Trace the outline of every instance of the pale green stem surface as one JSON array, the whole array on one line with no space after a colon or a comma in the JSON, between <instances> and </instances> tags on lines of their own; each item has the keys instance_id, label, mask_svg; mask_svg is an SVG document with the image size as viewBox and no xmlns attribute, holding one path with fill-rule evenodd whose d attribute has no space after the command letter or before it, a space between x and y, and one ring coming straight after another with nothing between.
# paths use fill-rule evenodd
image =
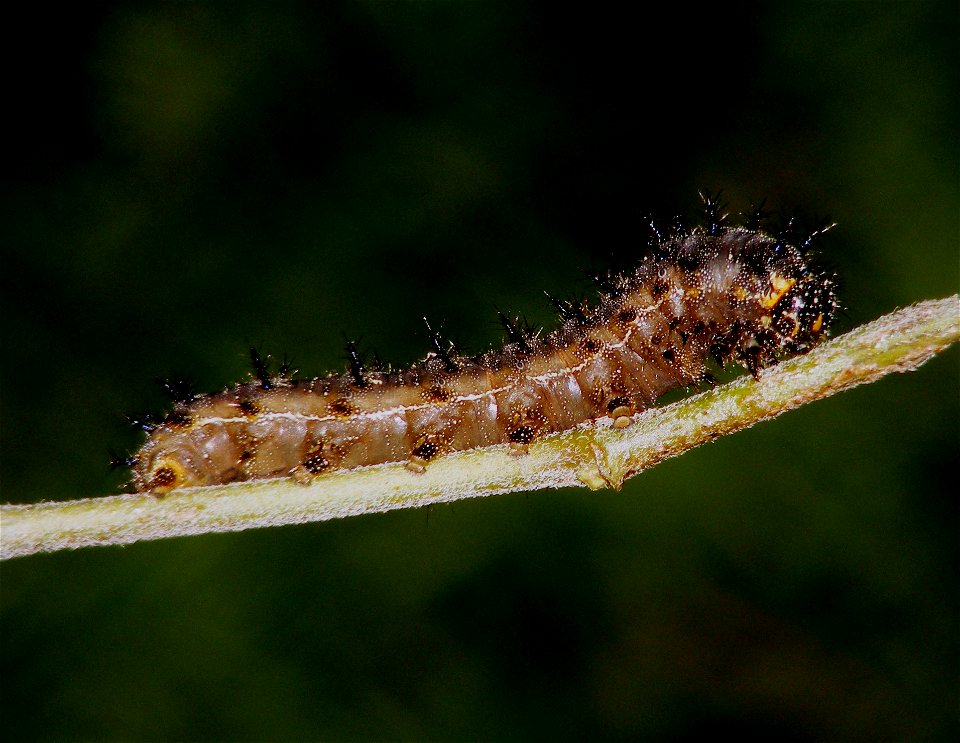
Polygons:
<instances>
[{"instance_id":1,"label":"pale green stem surface","mask_svg":"<svg viewBox=\"0 0 960 743\"><path fill-rule=\"evenodd\" d=\"M117 545L144 540L317 521L517 491L577 486L619 488L628 477L696 446L776 416L795 407L892 373L911 371L960 338L960 298L956 295L945 299L924 302L883 317L820 346L812 352L767 370L759 381L746 377L675 403L638 414L627 429L615 429L608 418L535 442L526 456L511 456L504 445L450 454L430 463L425 474L413 474L401 464L383 465L324 475L305 487L288 478L179 490L160 498L142 494L126 494L74 501L0 506L0 559L95 545Z\"/></svg>"}]
</instances>

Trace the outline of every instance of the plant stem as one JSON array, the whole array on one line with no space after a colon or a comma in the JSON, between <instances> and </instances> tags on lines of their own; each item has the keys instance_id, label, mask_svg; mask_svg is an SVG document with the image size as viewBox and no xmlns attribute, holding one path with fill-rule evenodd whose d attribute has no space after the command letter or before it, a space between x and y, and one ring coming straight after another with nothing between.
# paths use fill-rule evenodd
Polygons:
<instances>
[{"instance_id":1,"label":"plant stem","mask_svg":"<svg viewBox=\"0 0 960 743\"><path fill-rule=\"evenodd\" d=\"M766 371L759 381L747 377L637 416L627 429L614 429L606 418L533 443L527 456L511 456L504 445L449 454L431 463L424 474L413 474L401 464L381 465L324 475L305 487L287 478L180 490L160 498L145 494L127 494L73 501L0 506L0 559L88 546L125 544L143 540L316 521L517 491L576 486L618 488L629 477L669 457L802 405L894 372L910 372L960 338L960 298L956 295L894 312Z\"/></svg>"}]
</instances>

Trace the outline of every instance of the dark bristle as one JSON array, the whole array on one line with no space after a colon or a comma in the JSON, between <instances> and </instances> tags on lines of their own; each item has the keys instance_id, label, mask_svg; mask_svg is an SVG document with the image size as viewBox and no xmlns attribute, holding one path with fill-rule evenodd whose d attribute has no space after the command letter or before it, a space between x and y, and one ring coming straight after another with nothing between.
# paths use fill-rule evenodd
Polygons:
<instances>
[{"instance_id":1,"label":"dark bristle","mask_svg":"<svg viewBox=\"0 0 960 743\"><path fill-rule=\"evenodd\" d=\"M827 216L820 218L814 218L814 228L809 230L799 247L803 253L809 252L822 235L835 227L837 225Z\"/></svg>"},{"instance_id":2,"label":"dark bristle","mask_svg":"<svg viewBox=\"0 0 960 743\"><path fill-rule=\"evenodd\" d=\"M663 247L668 238L665 232L655 220L651 218L648 222L649 233L648 236L648 244L651 254L658 258L665 258L666 252Z\"/></svg>"},{"instance_id":3,"label":"dark bristle","mask_svg":"<svg viewBox=\"0 0 960 743\"><path fill-rule=\"evenodd\" d=\"M281 379L289 381L295 377L297 370L293 366L293 360L285 354L284 355L278 369L277 376Z\"/></svg>"},{"instance_id":4,"label":"dark bristle","mask_svg":"<svg viewBox=\"0 0 960 743\"><path fill-rule=\"evenodd\" d=\"M792 215L787 215L781 214L779 224L774 231L775 244L774 249L777 253L781 253L787 245L792 244L796 238L796 217Z\"/></svg>"},{"instance_id":5,"label":"dark bristle","mask_svg":"<svg viewBox=\"0 0 960 743\"><path fill-rule=\"evenodd\" d=\"M751 204L749 211L743 215L743 225L747 230L754 231L760 231L773 213L764 208L767 200L763 199L757 204Z\"/></svg>"},{"instance_id":6,"label":"dark bristle","mask_svg":"<svg viewBox=\"0 0 960 743\"><path fill-rule=\"evenodd\" d=\"M600 292L606 295L614 297L618 296L621 292L617 282L617 275L608 270L603 272L595 271L587 274L586 278L594 284Z\"/></svg>"},{"instance_id":7,"label":"dark bristle","mask_svg":"<svg viewBox=\"0 0 960 743\"><path fill-rule=\"evenodd\" d=\"M159 385L164 396L174 403L184 403L189 402L197 396L197 392L194 383L187 378L178 376L167 379L158 378L154 380Z\"/></svg>"},{"instance_id":8,"label":"dark bristle","mask_svg":"<svg viewBox=\"0 0 960 743\"><path fill-rule=\"evenodd\" d=\"M249 356L253 374L260 383L260 387L265 390L269 389L273 386L268 364L261 356L257 348L251 345L249 348Z\"/></svg>"},{"instance_id":9,"label":"dark bristle","mask_svg":"<svg viewBox=\"0 0 960 743\"><path fill-rule=\"evenodd\" d=\"M553 296L546 291L544 293L548 300L558 313L561 322L565 322L573 318L573 317L565 301Z\"/></svg>"},{"instance_id":10,"label":"dark bristle","mask_svg":"<svg viewBox=\"0 0 960 743\"><path fill-rule=\"evenodd\" d=\"M131 467L137 463L138 459L136 456L119 454L112 450L109 453L109 465L111 470Z\"/></svg>"},{"instance_id":11,"label":"dark bristle","mask_svg":"<svg viewBox=\"0 0 960 743\"><path fill-rule=\"evenodd\" d=\"M162 423L162 419L151 413L141 415L135 414L127 415L126 418L129 424L133 427L149 433Z\"/></svg>"},{"instance_id":12,"label":"dark bristle","mask_svg":"<svg viewBox=\"0 0 960 743\"><path fill-rule=\"evenodd\" d=\"M658 243L663 243L667 238L666 234L655 218L651 217L647 220L647 225L649 232L649 238Z\"/></svg>"},{"instance_id":13,"label":"dark bristle","mask_svg":"<svg viewBox=\"0 0 960 743\"><path fill-rule=\"evenodd\" d=\"M345 349L347 353L346 358L349 364L349 372L353 380L353 384L360 388L368 386L368 382L363 360L358 350L356 343L348 338Z\"/></svg>"},{"instance_id":14,"label":"dark bristle","mask_svg":"<svg viewBox=\"0 0 960 743\"><path fill-rule=\"evenodd\" d=\"M423 317L428 331L428 335L436 357L442 360L446 372L451 373L458 371L459 367L452 357L456 352L455 345L451 342L443 340L439 333L434 331L426 317Z\"/></svg>"},{"instance_id":15,"label":"dark bristle","mask_svg":"<svg viewBox=\"0 0 960 743\"><path fill-rule=\"evenodd\" d=\"M659 213L652 216L648 219L650 230L656 242L664 245L687 235L690 230L685 226L687 221L682 214L673 214Z\"/></svg>"},{"instance_id":16,"label":"dark bristle","mask_svg":"<svg viewBox=\"0 0 960 743\"><path fill-rule=\"evenodd\" d=\"M573 301L560 299L551 295L545 291L544 293L557 312L562 322L572 321L579 325L587 324L589 320L584 310L584 302L582 298L577 301Z\"/></svg>"},{"instance_id":17,"label":"dark bristle","mask_svg":"<svg viewBox=\"0 0 960 743\"><path fill-rule=\"evenodd\" d=\"M686 220L679 214L673 216L669 226L669 239L679 239L685 237L689 232L688 228L685 225Z\"/></svg>"},{"instance_id":18,"label":"dark bristle","mask_svg":"<svg viewBox=\"0 0 960 743\"><path fill-rule=\"evenodd\" d=\"M821 236L837 225L828 217L811 217L800 212L795 211L791 213L781 213L776 228L772 232L775 238L777 249L782 249L783 245L791 244L805 254L810 251Z\"/></svg>"},{"instance_id":19,"label":"dark bristle","mask_svg":"<svg viewBox=\"0 0 960 743\"><path fill-rule=\"evenodd\" d=\"M520 353L525 354L531 354L532 350L528 342L529 337L532 335L529 326L526 322L521 323L518 318L511 319L502 312L498 310L498 315L501 324L507 334L508 342L516 345Z\"/></svg>"},{"instance_id":20,"label":"dark bristle","mask_svg":"<svg viewBox=\"0 0 960 743\"><path fill-rule=\"evenodd\" d=\"M648 224L652 235L649 245L650 252L655 258L660 259L668 257L673 246L676 242L689 234L689 230L684 227L684 221L681 215L673 215L669 220L651 219Z\"/></svg>"},{"instance_id":21,"label":"dark bristle","mask_svg":"<svg viewBox=\"0 0 960 743\"><path fill-rule=\"evenodd\" d=\"M191 424L191 415L184 409L174 409L165 416L163 420L164 425L176 427L187 426Z\"/></svg>"},{"instance_id":22,"label":"dark bristle","mask_svg":"<svg viewBox=\"0 0 960 743\"><path fill-rule=\"evenodd\" d=\"M720 201L722 190L713 195L708 191L703 191L699 194L703 204L704 218L706 225L708 234L712 236L717 236L723 231L728 215L723 211L727 205Z\"/></svg>"}]
</instances>

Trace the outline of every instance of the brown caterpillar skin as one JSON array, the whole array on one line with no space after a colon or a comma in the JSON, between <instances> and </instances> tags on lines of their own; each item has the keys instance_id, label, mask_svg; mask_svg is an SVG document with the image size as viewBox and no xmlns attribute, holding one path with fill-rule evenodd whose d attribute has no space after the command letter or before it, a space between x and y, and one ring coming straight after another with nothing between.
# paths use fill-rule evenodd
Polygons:
<instances>
[{"instance_id":1,"label":"brown caterpillar skin","mask_svg":"<svg viewBox=\"0 0 960 743\"><path fill-rule=\"evenodd\" d=\"M669 390L707 380L706 359L743 364L755 374L781 357L806 351L825 335L837 307L832 276L808 268L799 249L760 232L715 224L708 230L697 230L665 242L630 275L616 278L595 308L560 304L563 325L545 337L518 336L502 350L471 358L448 353L434 353L405 371L364 371L355 357L352 374L308 380L275 379L244 384L178 405L165 422L154 429L134 460L135 488L160 495L177 488L281 477L307 481L321 473L389 462L404 462L415 473L443 453L505 443L521 455L535 439L608 415L619 428Z\"/></svg>"}]
</instances>

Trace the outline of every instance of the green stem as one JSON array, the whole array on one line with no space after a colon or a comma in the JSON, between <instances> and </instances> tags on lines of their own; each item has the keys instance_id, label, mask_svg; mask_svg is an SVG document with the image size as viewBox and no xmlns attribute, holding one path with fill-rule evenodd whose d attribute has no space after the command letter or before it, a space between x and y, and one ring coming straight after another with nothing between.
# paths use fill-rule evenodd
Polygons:
<instances>
[{"instance_id":1,"label":"green stem","mask_svg":"<svg viewBox=\"0 0 960 743\"><path fill-rule=\"evenodd\" d=\"M430 465L424 474L414 474L398 463L323 475L306 487L286 478L176 491L162 498L138 493L64 502L0 506L0 559L95 545L113 545L160 538L324 520L516 491L575 486L619 488L628 477L696 446L776 416L798 406L892 373L911 371L960 338L959 297L955 295L945 299L925 302L883 317L765 372L760 380L744 377L714 389L638 415L627 429L614 429L606 419L532 443L529 456L511 456L504 445L446 455Z\"/></svg>"}]
</instances>

